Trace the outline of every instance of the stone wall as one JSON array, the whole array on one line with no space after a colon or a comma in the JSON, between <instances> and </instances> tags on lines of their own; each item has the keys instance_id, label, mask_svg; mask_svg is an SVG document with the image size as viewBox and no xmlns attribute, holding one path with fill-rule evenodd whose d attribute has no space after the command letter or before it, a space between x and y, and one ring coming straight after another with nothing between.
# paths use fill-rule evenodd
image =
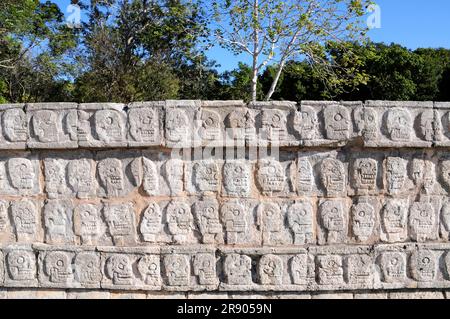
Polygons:
<instances>
[{"instance_id":1,"label":"stone wall","mask_svg":"<svg viewBox=\"0 0 450 319\"><path fill-rule=\"evenodd\" d=\"M0 105L1 132L0 143L0 297L66 298L87 296L104 298L121 297L225 297L301 298L322 297L445 297L450 285L450 103L369 101L365 102L278 102L245 104L240 101L166 101L131 104L83 104L59 103L18 105Z\"/></svg>"}]
</instances>

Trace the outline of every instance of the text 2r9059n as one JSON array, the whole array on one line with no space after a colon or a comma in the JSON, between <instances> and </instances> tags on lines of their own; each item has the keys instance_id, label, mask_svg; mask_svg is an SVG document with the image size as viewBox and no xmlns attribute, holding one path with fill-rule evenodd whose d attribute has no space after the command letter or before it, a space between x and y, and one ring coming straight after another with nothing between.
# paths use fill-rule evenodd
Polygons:
<instances>
[{"instance_id":1,"label":"text 2r9059n","mask_svg":"<svg viewBox=\"0 0 450 319\"><path fill-rule=\"evenodd\" d=\"M272 305L270 304L242 304L238 303L234 304L232 303L228 303L226 304L222 304L222 308L221 313L224 314L271 314L272 312Z\"/></svg>"}]
</instances>

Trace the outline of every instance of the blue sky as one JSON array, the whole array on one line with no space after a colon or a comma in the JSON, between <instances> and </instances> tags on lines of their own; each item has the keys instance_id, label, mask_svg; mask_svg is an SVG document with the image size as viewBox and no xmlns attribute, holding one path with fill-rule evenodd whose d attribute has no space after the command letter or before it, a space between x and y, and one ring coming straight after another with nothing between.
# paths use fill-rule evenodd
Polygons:
<instances>
[{"instance_id":1,"label":"blue sky","mask_svg":"<svg viewBox=\"0 0 450 319\"><path fill-rule=\"evenodd\" d=\"M393 42L398 43L412 49L420 47L443 47L450 48L450 0L374 0L381 7L381 28L371 30L368 35L373 41L389 43ZM212 59L216 60L221 66L218 70L230 70L236 67L239 61L246 61L245 56L234 56L227 51L222 49L216 48L208 52L208 56ZM54 0L62 9L64 13L71 0Z\"/></svg>"}]
</instances>

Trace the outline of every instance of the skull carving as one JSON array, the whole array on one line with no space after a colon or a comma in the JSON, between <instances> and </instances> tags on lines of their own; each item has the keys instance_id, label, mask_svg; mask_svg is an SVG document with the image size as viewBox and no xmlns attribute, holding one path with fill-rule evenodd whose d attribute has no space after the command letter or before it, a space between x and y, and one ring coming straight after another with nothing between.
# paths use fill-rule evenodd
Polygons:
<instances>
[{"instance_id":1,"label":"skull carving","mask_svg":"<svg viewBox=\"0 0 450 319\"><path fill-rule=\"evenodd\" d=\"M70 202L57 200L55 201L48 201L44 209L44 217L46 233L46 242L50 244L57 243L63 243L69 241L71 233L71 222L72 208Z\"/></svg>"},{"instance_id":2,"label":"skull carving","mask_svg":"<svg viewBox=\"0 0 450 319\"><path fill-rule=\"evenodd\" d=\"M147 142L152 143L156 142L159 136L159 121L157 111L151 108L140 108L130 110L128 114L130 127L129 131L132 138L137 142Z\"/></svg>"},{"instance_id":3,"label":"skull carving","mask_svg":"<svg viewBox=\"0 0 450 319\"><path fill-rule=\"evenodd\" d=\"M287 133L286 126L287 128L287 118L286 113L280 110L263 110L262 115L262 127L264 134L267 134L267 139L270 141L285 140Z\"/></svg>"},{"instance_id":4,"label":"skull carving","mask_svg":"<svg viewBox=\"0 0 450 319\"><path fill-rule=\"evenodd\" d=\"M220 116L217 112L203 109L201 115L201 126L199 130L199 135L202 139L212 141L216 140L220 140L221 136L221 129L220 125L221 121Z\"/></svg>"},{"instance_id":5,"label":"skull carving","mask_svg":"<svg viewBox=\"0 0 450 319\"><path fill-rule=\"evenodd\" d=\"M407 214L408 210L406 204L399 200L389 199L383 208L382 213L382 224L383 230L386 234L386 240L389 242L396 242L403 241L406 237L407 218Z\"/></svg>"},{"instance_id":6,"label":"skull carving","mask_svg":"<svg viewBox=\"0 0 450 319\"><path fill-rule=\"evenodd\" d=\"M338 285L343 284L344 280L343 279L343 272L342 257L337 255L323 255L321 256L317 256L318 264L318 280L319 284L324 285Z\"/></svg>"},{"instance_id":7,"label":"skull carving","mask_svg":"<svg viewBox=\"0 0 450 319\"><path fill-rule=\"evenodd\" d=\"M227 244L236 244L241 242L245 239L248 228L247 220L246 215L246 210L244 206L236 202L227 202L222 205L221 210L221 218L225 228L226 232L226 236Z\"/></svg>"},{"instance_id":8,"label":"skull carving","mask_svg":"<svg viewBox=\"0 0 450 319\"><path fill-rule=\"evenodd\" d=\"M349 284L364 285L370 285L373 280L373 267L372 269L373 262L371 257L367 255L351 255L346 259L347 269L347 278Z\"/></svg>"},{"instance_id":9,"label":"skull carving","mask_svg":"<svg viewBox=\"0 0 450 319\"><path fill-rule=\"evenodd\" d=\"M104 188L108 197L119 196L119 194L124 188L124 183L122 163L119 159L108 158L108 159L101 160L98 164L98 172L101 184Z\"/></svg>"},{"instance_id":10,"label":"skull carving","mask_svg":"<svg viewBox=\"0 0 450 319\"><path fill-rule=\"evenodd\" d=\"M81 204L76 207L74 211L74 228L77 235L81 237L83 244L93 244L100 235L101 229L101 222L99 212L96 206L91 204Z\"/></svg>"},{"instance_id":11,"label":"skull carving","mask_svg":"<svg viewBox=\"0 0 450 319\"><path fill-rule=\"evenodd\" d=\"M440 141L442 137L442 127L441 123L439 119L440 117L438 111L428 110L423 112L422 112L419 118L420 125L419 123L421 138L428 142Z\"/></svg>"},{"instance_id":12,"label":"skull carving","mask_svg":"<svg viewBox=\"0 0 450 319\"><path fill-rule=\"evenodd\" d=\"M194 183L196 187L199 191L211 191L213 192L218 191L220 174L218 165L213 162L205 161L200 163L196 163L193 168L194 178Z\"/></svg>"},{"instance_id":13,"label":"skull carving","mask_svg":"<svg viewBox=\"0 0 450 319\"><path fill-rule=\"evenodd\" d=\"M135 227L135 217L133 208L132 204L128 203L124 203L122 204L106 204L103 211L110 235L111 235L115 244L122 243L126 240L134 243Z\"/></svg>"},{"instance_id":14,"label":"skull carving","mask_svg":"<svg viewBox=\"0 0 450 319\"><path fill-rule=\"evenodd\" d=\"M432 192L436 181L436 177L435 166L433 162L426 160L417 159L413 159L410 166L410 175L415 185L419 187L424 190L427 194Z\"/></svg>"},{"instance_id":15,"label":"skull carving","mask_svg":"<svg viewBox=\"0 0 450 319\"><path fill-rule=\"evenodd\" d=\"M281 258L275 255L265 255L261 257L258 266L258 272L261 285L282 285L283 267L283 262Z\"/></svg>"},{"instance_id":16,"label":"skull carving","mask_svg":"<svg viewBox=\"0 0 450 319\"><path fill-rule=\"evenodd\" d=\"M87 252L83 252L76 255L75 260L75 275L76 279L80 284L85 285L97 285L100 283L102 276L100 270L100 259L98 255L94 253Z\"/></svg>"},{"instance_id":17,"label":"skull carving","mask_svg":"<svg viewBox=\"0 0 450 319\"><path fill-rule=\"evenodd\" d=\"M39 142L45 143L58 142L59 138L58 133L58 117L56 112L48 110L42 110L34 113L32 120L33 132Z\"/></svg>"},{"instance_id":18,"label":"skull carving","mask_svg":"<svg viewBox=\"0 0 450 319\"><path fill-rule=\"evenodd\" d=\"M412 239L419 242L423 242L430 239L435 239L436 235L435 233L437 220L434 209L431 203L425 202L416 202L412 204L410 210L409 223L410 231Z\"/></svg>"},{"instance_id":19,"label":"skull carving","mask_svg":"<svg viewBox=\"0 0 450 319\"><path fill-rule=\"evenodd\" d=\"M326 191L327 195L337 195L345 191L345 183L346 179L344 166L342 162L338 160L330 158L326 158L328 159L323 160L320 167L320 176L322 184Z\"/></svg>"},{"instance_id":20,"label":"skull carving","mask_svg":"<svg viewBox=\"0 0 450 319\"><path fill-rule=\"evenodd\" d=\"M266 203L261 203L258 207L258 224L261 228L263 239L263 244L274 244L279 237L283 228L283 217L279 205L275 203L268 202Z\"/></svg>"},{"instance_id":21,"label":"skull carving","mask_svg":"<svg viewBox=\"0 0 450 319\"><path fill-rule=\"evenodd\" d=\"M122 286L125 285L134 285L134 280L132 266L129 256L125 255L116 254L111 256L106 263L106 274L110 280L111 279L113 284Z\"/></svg>"},{"instance_id":22,"label":"skull carving","mask_svg":"<svg viewBox=\"0 0 450 319\"><path fill-rule=\"evenodd\" d=\"M143 187L146 194L151 196L158 195L159 191L159 176L157 168L155 163L147 158L143 158Z\"/></svg>"},{"instance_id":23,"label":"skull carving","mask_svg":"<svg viewBox=\"0 0 450 319\"><path fill-rule=\"evenodd\" d=\"M64 193L66 186L66 177L64 163L61 161L54 159L48 159L44 161L45 169L45 182L46 190L50 198L55 198L59 195Z\"/></svg>"},{"instance_id":24,"label":"skull carving","mask_svg":"<svg viewBox=\"0 0 450 319\"><path fill-rule=\"evenodd\" d=\"M91 133L91 125L89 120L91 115L87 112L79 110L78 113L78 121L77 130L78 140L87 142L89 138Z\"/></svg>"},{"instance_id":25,"label":"skull carving","mask_svg":"<svg viewBox=\"0 0 450 319\"><path fill-rule=\"evenodd\" d=\"M290 261L290 270L293 284L299 285L303 285L307 284L308 274L308 265L309 259L307 254L301 254L294 256Z\"/></svg>"},{"instance_id":26,"label":"skull carving","mask_svg":"<svg viewBox=\"0 0 450 319\"><path fill-rule=\"evenodd\" d=\"M6 138L9 142L26 142L28 133L27 121L25 112L21 109L9 109L11 110L6 110L3 114L2 120L2 124L4 129L4 133Z\"/></svg>"},{"instance_id":27,"label":"skull carving","mask_svg":"<svg viewBox=\"0 0 450 319\"><path fill-rule=\"evenodd\" d=\"M380 265L383 281L389 283L398 282L402 282L406 277L406 258L403 253L395 252L386 252L381 255L380 260Z\"/></svg>"},{"instance_id":28,"label":"skull carving","mask_svg":"<svg viewBox=\"0 0 450 319\"><path fill-rule=\"evenodd\" d=\"M21 240L33 239L36 232L37 226L37 209L35 205L31 202L27 200L11 202L11 210L12 220L16 235L18 241Z\"/></svg>"},{"instance_id":29,"label":"skull carving","mask_svg":"<svg viewBox=\"0 0 450 319\"><path fill-rule=\"evenodd\" d=\"M44 270L45 274L49 277L50 282L55 283L62 284L66 284L72 281L73 279L72 261L68 254L63 252L50 252L45 256L44 266Z\"/></svg>"},{"instance_id":30,"label":"skull carving","mask_svg":"<svg viewBox=\"0 0 450 319\"><path fill-rule=\"evenodd\" d=\"M294 245L300 245L310 243L313 241L313 210L312 205L308 202L300 202L291 205L288 209L287 214L288 225L292 232L294 236Z\"/></svg>"},{"instance_id":31,"label":"skull carving","mask_svg":"<svg viewBox=\"0 0 450 319\"><path fill-rule=\"evenodd\" d=\"M179 142L186 141L189 136L189 120L187 116L183 110L179 109L171 109L166 112L166 139L171 142Z\"/></svg>"},{"instance_id":32,"label":"skull carving","mask_svg":"<svg viewBox=\"0 0 450 319\"><path fill-rule=\"evenodd\" d=\"M251 167L244 162L228 162L224 164L223 172L224 170L224 187L227 193L232 196L248 196L250 192L251 188L251 177L252 173L251 171Z\"/></svg>"},{"instance_id":33,"label":"skull carving","mask_svg":"<svg viewBox=\"0 0 450 319\"><path fill-rule=\"evenodd\" d=\"M388 111L386 118L386 130L388 133L389 138L393 141L409 141L411 132L413 131L412 126L412 120L409 111L402 109L392 109Z\"/></svg>"},{"instance_id":34,"label":"skull carving","mask_svg":"<svg viewBox=\"0 0 450 319\"><path fill-rule=\"evenodd\" d=\"M352 230L354 235L358 241L365 241L369 239L372 235L374 230L375 224L375 210L373 206L367 203L360 202L352 207Z\"/></svg>"},{"instance_id":35,"label":"skull carving","mask_svg":"<svg viewBox=\"0 0 450 319\"><path fill-rule=\"evenodd\" d=\"M67 167L68 175L68 181L71 188L76 194L78 198L87 198L92 191L94 185L93 178L91 161L86 159L81 159L79 160L74 160L70 161Z\"/></svg>"},{"instance_id":36,"label":"skull carving","mask_svg":"<svg viewBox=\"0 0 450 319\"><path fill-rule=\"evenodd\" d=\"M355 187L359 189L367 189L371 190L376 188L377 168L378 164L376 160L372 159L357 159L354 164L354 171Z\"/></svg>"},{"instance_id":37,"label":"skull carving","mask_svg":"<svg viewBox=\"0 0 450 319\"><path fill-rule=\"evenodd\" d=\"M169 159L164 165L164 177L169 187L172 196L177 195L183 191L184 164L182 160L176 159Z\"/></svg>"},{"instance_id":38,"label":"skull carving","mask_svg":"<svg viewBox=\"0 0 450 319\"><path fill-rule=\"evenodd\" d=\"M450 160L445 160L440 163L440 176L443 183L447 190L449 190L450 188Z\"/></svg>"},{"instance_id":39,"label":"skull carving","mask_svg":"<svg viewBox=\"0 0 450 319\"><path fill-rule=\"evenodd\" d=\"M30 192L34 187L36 175L31 161L27 159L23 158L10 158L7 163L7 169L9 180L12 186L16 189L23 192Z\"/></svg>"},{"instance_id":40,"label":"skull carving","mask_svg":"<svg viewBox=\"0 0 450 319\"><path fill-rule=\"evenodd\" d=\"M313 178L313 172L312 167L308 159L298 159L297 164L297 184L296 182L298 192L300 193L305 192L309 192L312 190Z\"/></svg>"},{"instance_id":41,"label":"skull carving","mask_svg":"<svg viewBox=\"0 0 450 319\"><path fill-rule=\"evenodd\" d=\"M185 255L175 254L166 255L164 259L164 263L165 271L169 287L170 286L189 286L190 280L190 264L188 258L189 257Z\"/></svg>"},{"instance_id":42,"label":"skull carving","mask_svg":"<svg viewBox=\"0 0 450 319\"><path fill-rule=\"evenodd\" d=\"M194 274L198 277L198 281L200 285L218 285L218 279L216 273L216 262L214 254L201 253L194 256L193 265Z\"/></svg>"},{"instance_id":43,"label":"skull carving","mask_svg":"<svg viewBox=\"0 0 450 319\"><path fill-rule=\"evenodd\" d=\"M254 119L248 110L234 110L228 115L226 123L227 127L231 129L231 138L239 140L251 139L256 135L255 123Z\"/></svg>"},{"instance_id":44,"label":"skull carving","mask_svg":"<svg viewBox=\"0 0 450 319\"><path fill-rule=\"evenodd\" d=\"M95 130L100 141L108 143L113 142L120 142L124 140L124 127L123 120L121 115L118 111L112 110L100 110L95 113L94 118L95 126Z\"/></svg>"},{"instance_id":45,"label":"skull carving","mask_svg":"<svg viewBox=\"0 0 450 319\"><path fill-rule=\"evenodd\" d=\"M339 105L330 105L325 108L324 112L325 126L326 138L333 140L345 140L349 138L350 130L350 125L351 121L350 119L350 115L346 107Z\"/></svg>"},{"instance_id":46,"label":"skull carving","mask_svg":"<svg viewBox=\"0 0 450 319\"><path fill-rule=\"evenodd\" d=\"M444 204L441 211L441 219L443 228L448 232L450 232L450 203L448 202Z\"/></svg>"},{"instance_id":47,"label":"skull carving","mask_svg":"<svg viewBox=\"0 0 450 319\"><path fill-rule=\"evenodd\" d=\"M204 201L196 202L194 206L194 213L195 221L200 232L202 236L202 243L223 243L223 237L222 225L220 224L219 213L219 209L218 204L216 200L206 200Z\"/></svg>"},{"instance_id":48,"label":"skull carving","mask_svg":"<svg viewBox=\"0 0 450 319\"><path fill-rule=\"evenodd\" d=\"M158 286L161 284L160 275L160 261L159 256L153 255L147 255L140 258L138 262L137 266L139 273L146 285L153 286Z\"/></svg>"},{"instance_id":49,"label":"skull carving","mask_svg":"<svg viewBox=\"0 0 450 319\"><path fill-rule=\"evenodd\" d=\"M363 108L359 108L354 111L354 117L356 126L358 133L362 136L365 141L371 141L375 140L378 136L378 126L377 128L378 121L378 117L376 113L373 109Z\"/></svg>"},{"instance_id":50,"label":"skull carving","mask_svg":"<svg viewBox=\"0 0 450 319\"><path fill-rule=\"evenodd\" d=\"M436 257L432 251L422 250L414 251L411 256L410 262L410 266L412 271L413 278L420 282L429 282L434 281L438 270L438 265Z\"/></svg>"},{"instance_id":51,"label":"skull carving","mask_svg":"<svg viewBox=\"0 0 450 319\"><path fill-rule=\"evenodd\" d=\"M283 191L286 178L284 170L282 166L279 162L272 159L266 160L260 160L258 164L257 179L260 188L263 194L268 195L272 195L273 192L279 192Z\"/></svg>"},{"instance_id":52,"label":"skull carving","mask_svg":"<svg viewBox=\"0 0 450 319\"><path fill-rule=\"evenodd\" d=\"M325 232L325 242L330 244L333 243L337 243L341 242L346 235L346 220L343 205L341 201L333 200L331 201L326 201L321 204L319 208L320 221Z\"/></svg>"},{"instance_id":53,"label":"skull carving","mask_svg":"<svg viewBox=\"0 0 450 319\"><path fill-rule=\"evenodd\" d=\"M226 256L224 263L224 270L226 281L229 285L248 285L252 284L252 276L251 269L252 261L250 257L248 256L236 254L230 254Z\"/></svg>"},{"instance_id":54,"label":"skull carving","mask_svg":"<svg viewBox=\"0 0 450 319\"><path fill-rule=\"evenodd\" d=\"M18 250L9 252L6 259L7 263L7 268L9 275L12 280L21 281L25 281L32 280L36 279L36 258L33 252L29 251L21 250Z\"/></svg>"},{"instance_id":55,"label":"skull carving","mask_svg":"<svg viewBox=\"0 0 450 319\"><path fill-rule=\"evenodd\" d=\"M158 204L154 203L150 203L143 215L140 226L140 231L143 237L144 241L149 242L156 242L158 236L162 229L162 213L160 208Z\"/></svg>"},{"instance_id":56,"label":"skull carving","mask_svg":"<svg viewBox=\"0 0 450 319\"><path fill-rule=\"evenodd\" d=\"M389 157L386 162L387 172L386 176L388 189L388 193L394 194L399 193L404 187L406 176L407 169L407 164L404 159L400 158Z\"/></svg>"},{"instance_id":57,"label":"skull carving","mask_svg":"<svg viewBox=\"0 0 450 319\"><path fill-rule=\"evenodd\" d=\"M298 112L295 113L294 119L294 123L293 127L297 132L302 140L313 140L316 136L316 132L318 125L318 121L317 116L314 110L310 107L306 106L302 106L302 109Z\"/></svg>"},{"instance_id":58,"label":"skull carving","mask_svg":"<svg viewBox=\"0 0 450 319\"><path fill-rule=\"evenodd\" d=\"M167 220L169 232L172 236L174 241L177 243L184 243L187 241L187 237L191 228L191 224L193 219L190 208L188 204L183 202L177 202L173 201L166 207L167 216Z\"/></svg>"}]
</instances>

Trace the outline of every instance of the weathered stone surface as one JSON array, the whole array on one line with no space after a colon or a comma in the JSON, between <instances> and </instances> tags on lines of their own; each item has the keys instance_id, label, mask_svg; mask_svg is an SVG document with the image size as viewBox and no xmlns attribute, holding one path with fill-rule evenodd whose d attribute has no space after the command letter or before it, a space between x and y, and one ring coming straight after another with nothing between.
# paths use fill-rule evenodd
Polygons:
<instances>
[{"instance_id":1,"label":"weathered stone surface","mask_svg":"<svg viewBox=\"0 0 450 319\"><path fill-rule=\"evenodd\" d=\"M70 298L87 296L103 298L211 297L299 298L444 297L443 291L450 288L450 163L450 105L446 103L370 101L366 102L259 102L246 105L241 101L166 101L129 104L52 104L0 105L1 131L0 148L5 149L0 158L0 287L8 289L4 296L42 298Z\"/></svg>"}]
</instances>

